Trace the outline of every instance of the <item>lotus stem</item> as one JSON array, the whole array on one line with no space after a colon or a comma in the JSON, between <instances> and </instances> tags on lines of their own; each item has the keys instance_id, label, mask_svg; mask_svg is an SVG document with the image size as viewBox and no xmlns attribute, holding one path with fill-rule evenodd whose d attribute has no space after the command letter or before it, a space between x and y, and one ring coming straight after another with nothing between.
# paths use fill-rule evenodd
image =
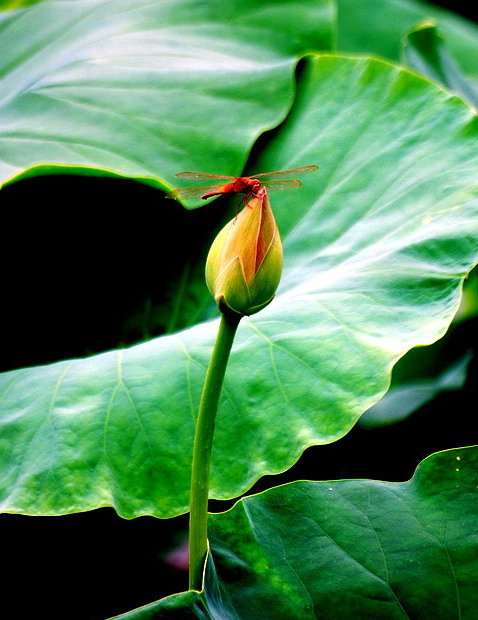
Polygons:
<instances>
[{"instance_id":1,"label":"lotus stem","mask_svg":"<svg viewBox=\"0 0 478 620\"><path fill-rule=\"evenodd\" d=\"M222 315L216 340L206 375L197 418L193 452L190 497L189 558L189 589L201 591L203 584L203 576L204 564L207 552L207 528L209 485L211 456L218 404L230 353L239 322L242 316L238 314L228 313Z\"/></svg>"}]
</instances>

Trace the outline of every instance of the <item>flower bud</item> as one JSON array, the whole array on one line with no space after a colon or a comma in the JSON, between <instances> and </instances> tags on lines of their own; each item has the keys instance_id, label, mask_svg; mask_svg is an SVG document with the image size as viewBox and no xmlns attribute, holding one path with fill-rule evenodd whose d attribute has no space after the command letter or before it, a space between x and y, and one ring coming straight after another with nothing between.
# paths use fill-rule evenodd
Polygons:
<instances>
[{"instance_id":1,"label":"flower bud","mask_svg":"<svg viewBox=\"0 0 478 620\"><path fill-rule=\"evenodd\" d=\"M221 230L211 246L206 263L206 281L209 289L222 313L232 312L242 315L254 314L266 306L272 301L280 280L282 269L282 248L279 232L272 211L266 189L262 188L249 201L242 211Z\"/></svg>"}]
</instances>

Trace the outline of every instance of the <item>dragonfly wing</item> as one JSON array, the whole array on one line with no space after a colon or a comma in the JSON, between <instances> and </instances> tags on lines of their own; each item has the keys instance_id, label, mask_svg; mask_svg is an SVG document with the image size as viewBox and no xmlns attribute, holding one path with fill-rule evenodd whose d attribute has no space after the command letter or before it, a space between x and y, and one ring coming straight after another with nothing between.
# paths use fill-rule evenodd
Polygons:
<instances>
[{"instance_id":1,"label":"dragonfly wing","mask_svg":"<svg viewBox=\"0 0 478 620\"><path fill-rule=\"evenodd\" d=\"M233 180L238 177L231 176L211 174L207 173L195 172L185 171L187 172L183 172L175 174L176 177L191 179L202 179L206 180L221 179L228 179Z\"/></svg>"},{"instance_id":2,"label":"dragonfly wing","mask_svg":"<svg viewBox=\"0 0 478 620\"><path fill-rule=\"evenodd\" d=\"M269 191L279 191L298 188L303 184L298 180L274 180L268 181L261 182L261 186L265 187Z\"/></svg>"},{"instance_id":3,"label":"dragonfly wing","mask_svg":"<svg viewBox=\"0 0 478 620\"><path fill-rule=\"evenodd\" d=\"M166 198L169 198L179 200L190 200L194 199L201 198L204 194L212 192L223 193L223 192L229 184L217 184L213 185L196 187L182 188L174 190L166 195Z\"/></svg>"},{"instance_id":4,"label":"dragonfly wing","mask_svg":"<svg viewBox=\"0 0 478 620\"><path fill-rule=\"evenodd\" d=\"M317 171L319 167L315 165L306 166L289 169L275 171L271 172L261 173L254 175L249 175L251 179L259 178L267 176L274 176L279 175L285 177L298 176L310 173Z\"/></svg>"}]
</instances>

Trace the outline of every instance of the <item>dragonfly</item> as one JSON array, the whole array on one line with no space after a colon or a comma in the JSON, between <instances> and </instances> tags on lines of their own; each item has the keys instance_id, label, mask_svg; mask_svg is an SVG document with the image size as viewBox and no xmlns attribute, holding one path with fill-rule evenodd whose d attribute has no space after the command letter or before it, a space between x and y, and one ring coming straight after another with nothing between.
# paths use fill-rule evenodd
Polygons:
<instances>
[{"instance_id":1,"label":"dragonfly","mask_svg":"<svg viewBox=\"0 0 478 620\"><path fill-rule=\"evenodd\" d=\"M194 180L203 180L213 184L177 189L167 194L166 198L179 200L206 199L218 195L232 193L242 193L246 195L243 200L247 200L257 194L260 188L264 187L269 191L275 191L299 188L302 184L300 180L291 177L299 176L317 171L319 167L315 165L310 165L295 168L262 173L254 175L241 177L194 172L182 172L175 175L176 177ZM274 177L279 176L286 178L268 180L268 177Z\"/></svg>"}]
</instances>

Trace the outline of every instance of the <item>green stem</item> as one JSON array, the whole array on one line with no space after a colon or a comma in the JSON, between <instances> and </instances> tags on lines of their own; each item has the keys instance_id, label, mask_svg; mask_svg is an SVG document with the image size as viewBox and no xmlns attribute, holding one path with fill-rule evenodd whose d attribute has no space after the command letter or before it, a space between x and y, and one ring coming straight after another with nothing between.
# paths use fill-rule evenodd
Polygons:
<instances>
[{"instance_id":1,"label":"green stem","mask_svg":"<svg viewBox=\"0 0 478 620\"><path fill-rule=\"evenodd\" d=\"M209 482L211 455L216 416L222 386L230 353L239 322L242 315L222 315L216 340L207 372L201 398L196 426L193 454L190 497L189 558L189 589L202 590L203 567L207 551L207 526Z\"/></svg>"}]
</instances>

